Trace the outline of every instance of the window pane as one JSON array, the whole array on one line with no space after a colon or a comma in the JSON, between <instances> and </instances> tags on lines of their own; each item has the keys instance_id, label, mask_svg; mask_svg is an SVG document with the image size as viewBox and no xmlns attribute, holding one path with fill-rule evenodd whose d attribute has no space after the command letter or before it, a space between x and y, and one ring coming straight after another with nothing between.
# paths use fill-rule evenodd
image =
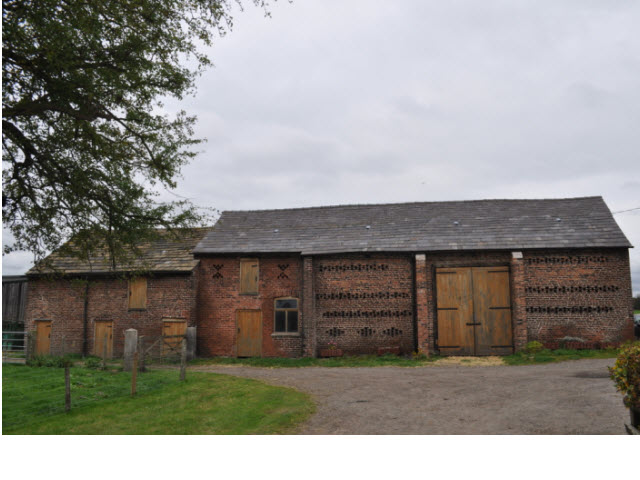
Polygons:
<instances>
[{"instance_id":1,"label":"window pane","mask_svg":"<svg viewBox=\"0 0 640 480\"><path fill-rule=\"evenodd\" d=\"M276 310L275 315L275 331L278 332L282 332L286 331L285 328L285 323L286 313L287 312L283 311Z\"/></svg>"},{"instance_id":2,"label":"window pane","mask_svg":"<svg viewBox=\"0 0 640 480\"><path fill-rule=\"evenodd\" d=\"M276 300L275 308L290 308L297 309L297 300L295 299L285 299L283 300Z\"/></svg>"},{"instance_id":3,"label":"window pane","mask_svg":"<svg viewBox=\"0 0 640 480\"><path fill-rule=\"evenodd\" d=\"M298 329L298 311L288 311L287 314L288 319L287 324L287 331L292 332L296 332Z\"/></svg>"}]
</instances>

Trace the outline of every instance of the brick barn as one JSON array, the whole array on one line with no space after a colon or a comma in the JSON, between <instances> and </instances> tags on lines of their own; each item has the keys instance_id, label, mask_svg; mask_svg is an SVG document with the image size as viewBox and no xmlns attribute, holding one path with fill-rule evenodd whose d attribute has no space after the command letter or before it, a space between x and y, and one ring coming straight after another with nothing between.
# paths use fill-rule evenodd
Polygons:
<instances>
[{"instance_id":1,"label":"brick barn","mask_svg":"<svg viewBox=\"0 0 640 480\"><path fill-rule=\"evenodd\" d=\"M77 342L75 351L93 352L95 338L101 339L106 327L113 333L113 354L121 355L125 328L137 328L144 335L159 334L166 328L196 326L199 356L316 356L331 347L347 354L395 352L406 354L416 351L446 355L507 355L535 339L553 348L571 341L594 347L632 339L631 282L628 251L629 243L601 197L543 200L495 200L340 206L275 210L223 212L213 229L194 231L188 239L147 245L143 250L151 267L144 276L121 278L126 272L95 271L69 258L55 260L64 277L51 280L31 269L26 318L28 329L51 333L50 352L60 352L61 338Z\"/></svg>"},{"instance_id":2,"label":"brick barn","mask_svg":"<svg viewBox=\"0 0 640 480\"><path fill-rule=\"evenodd\" d=\"M406 354L417 350L445 355L478 355L509 354L535 339L553 347L565 341L582 341L589 345L620 342L632 338L631 282L627 240L601 197L545 200L497 200L341 206L276 210L226 212L193 251L199 263L198 316L198 347L200 356L314 356L331 345L347 354L395 351Z\"/></svg>"},{"instance_id":3,"label":"brick barn","mask_svg":"<svg viewBox=\"0 0 640 480\"><path fill-rule=\"evenodd\" d=\"M165 334L183 334L187 326L196 326L197 263L191 252L198 241L204 236L206 229L185 230L177 240L164 234L158 240L139 245L140 257L131 265L113 270L103 257L93 259L89 264L67 255L56 253L49 256L47 268L34 267L27 272L29 286L25 319L26 329L36 333L36 352L42 354L80 353L101 355L104 347L103 338L107 335L107 351L109 356L121 356L124 348L124 330L134 328L149 338Z\"/></svg>"}]
</instances>

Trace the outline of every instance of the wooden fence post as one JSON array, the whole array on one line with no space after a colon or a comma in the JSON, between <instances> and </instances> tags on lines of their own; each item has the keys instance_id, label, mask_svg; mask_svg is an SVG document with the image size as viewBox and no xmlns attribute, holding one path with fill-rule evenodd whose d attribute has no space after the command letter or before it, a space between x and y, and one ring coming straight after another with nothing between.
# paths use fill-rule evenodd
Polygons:
<instances>
[{"instance_id":1,"label":"wooden fence post","mask_svg":"<svg viewBox=\"0 0 640 480\"><path fill-rule=\"evenodd\" d=\"M103 346L103 353L102 357L103 363L103 369L106 369L107 350L108 346L108 334L106 334L104 335Z\"/></svg>"},{"instance_id":2,"label":"wooden fence post","mask_svg":"<svg viewBox=\"0 0 640 480\"><path fill-rule=\"evenodd\" d=\"M65 366L65 412L69 412L71 407L71 401L70 378L70 370L69 366Z\"/></svg>"},{"instance_id":3,"label":"wooden fence post","mask_svg":"<svg viewBox=\"0 0 640 480\"><path fill-rule=\"evenodd\" d=\"M140 336L138 339L138 344L137 351L139 355L138 359L139 363L139 367L138 367L140 372L146 372L145 363L144 341L144 336Z\"/></svg>"},{"instance_id":4,"label":"wooden fence post","mask_svg":"<svg viewBox=\"0 0 640 480\"><path fill-rule=\"evenodd\" d=\"M133 356L132 378L131 389L131 395L132 397L136 395L136 390L137 374L138 364L139 352L135 352Z\"/></svg>"},{"instance_id":5,"label":"wooden fence post","mask_svg":"<svg viewBox=\"0 0 640 480\"><path fill-rule=\"evenodd\" d=\"M26 334L26 362L30 362L33 358L35 354L35 345L36 337L35 332L29 330Z\"/></svg>"},{"instance_id":6,"label":"wooden fence post","mask_svg":"<svg viewBox=\"0 0 640 480\"><path fill-rule=\"evenodd\" d=\"M181 344L181 358L180 375L180 379L181 381L185 380L186 374L186 369L187 347L187 342L186 338L183 338Z\"/></svg>"}]
</instances>

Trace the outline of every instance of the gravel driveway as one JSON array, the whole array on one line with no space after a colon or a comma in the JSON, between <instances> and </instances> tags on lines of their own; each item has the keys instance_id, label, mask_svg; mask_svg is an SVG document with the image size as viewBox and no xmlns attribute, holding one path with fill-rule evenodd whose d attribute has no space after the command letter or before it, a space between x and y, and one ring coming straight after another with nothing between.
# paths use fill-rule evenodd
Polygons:
<instances>
[{"instance_id":1,"label":"gravel driveway","mask_svg":"<svg viewBox=\"0 0 640 480\"><path fill-rule=\"evenodd\" d=\"M275 369L231 366L201 366L192 369L253 378L272 384L290 386L313 395L318 405L317 412L301 429L301 434L625 434L624 424L630 416L622 403L622 396L616 392L606 368L614 363L613 359L594 359L533 366L433 366L410 368L388 367L364 368L279 368Z\"/></svg>"}]
</instances>

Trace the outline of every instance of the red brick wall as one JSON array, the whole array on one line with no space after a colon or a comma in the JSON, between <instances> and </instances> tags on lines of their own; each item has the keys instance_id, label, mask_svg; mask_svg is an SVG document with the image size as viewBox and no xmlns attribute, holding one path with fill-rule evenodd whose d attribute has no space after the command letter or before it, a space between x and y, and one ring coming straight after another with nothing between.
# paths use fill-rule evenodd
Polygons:
<instances>
[{"instance_id":1,"label":"red brick wall","mask_svg":"<svg viewBox=\"0 0 640 480\"><path fill-rule=\"evenodd\" d=\"M123 279L90 279L89 290L87 341L88 353L93 353L95 321L113 321L113 354L117 357L123 355L124 343L124 330L131 328L137 329L139 335L157 336L162 334L162 318L184 318L189 326L194 326L196 319L196 274L150 277L147 282L147 309L140 311L128 311L128 281ZM82 353L85 284L78 280L66 280L30 279L26 316L26 328L30 330L35 329L34 321L38 319L52 320L51 354L68 353Z\"/></svg>"},{"instance_id":2,"label":"red brick wall","mask_svg":"<svg viewBox=\"0 0 640 480\"><path fill-rule=\"evenodd\" d=\"M413 273L412 256L408 255L340 255L314 258L313 273L317 349L325 349L332 341L347 354L377 353L378 349L384 347L398 347L402 353L409 353L414 349L413 304Z\"/></svg>"},{"instance_id":3,"label":"red brick wall","mask_svg":"<svg viewBox=\"0 0 640 480\"><path fill-rule=\"evenodd\" d=\"M241 295L239 291L240 256L236 257L204 257L200 259L199 274L200 287L198 293L198 356L236 356L237 327L236 322L236 311L244 309L258 309L262 311L262 356L268 357L277 356L301 357L302 349L301 335L274 334L274 299L281 297L297 297L302 304L302 260L300 256L263 256L259 257L259 295ZM301 310L299 316L299 331L304 320Z\"/></svg>"},{"instance_id":4,"label":"red brick wall","mask_svg":"<svg viewBox=\"0 0 640 480\"><path fill-rule=\"evenodd\" d=\"M632 338L632 324L631 285L628 250L623 249L595 250L565 250L524 252L525 284L524 289L529 341L537 340L552 347L558 346L559 341L565 337L580 338L588 342L618 343Z\"/></svg>"}]
</instances>

